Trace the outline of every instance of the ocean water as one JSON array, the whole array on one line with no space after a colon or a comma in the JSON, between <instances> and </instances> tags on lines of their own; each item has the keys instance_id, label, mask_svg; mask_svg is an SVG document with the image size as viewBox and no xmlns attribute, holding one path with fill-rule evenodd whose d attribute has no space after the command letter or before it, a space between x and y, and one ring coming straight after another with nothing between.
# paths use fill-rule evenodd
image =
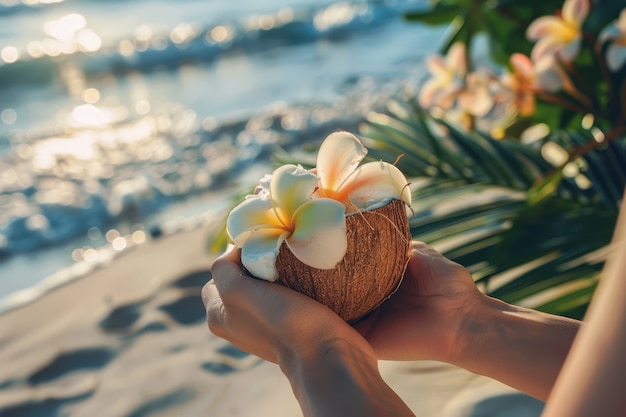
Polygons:
<instances>
[{"instance_id":1,"label":"ocean water","mask_svg":"<svg viewBox=\"0 0 626 417\"><path fill-rule=\"evenodd\" d=\"M210 0L0 0L0 301L0 309L27 300L72 277L78 277L140 243L190 223L211 221L228 203L229 197L268 170L272 152L294 150L306 142L318 142L335 129L355 130L368 110L383 107L387 98L424 78L424 58L437 50L444 29L405 23L401 12L427 6L426 0L333 2L309 0L224 1ZM39 292L23 292L39 284Z\"/></svg>"}]
</instances>

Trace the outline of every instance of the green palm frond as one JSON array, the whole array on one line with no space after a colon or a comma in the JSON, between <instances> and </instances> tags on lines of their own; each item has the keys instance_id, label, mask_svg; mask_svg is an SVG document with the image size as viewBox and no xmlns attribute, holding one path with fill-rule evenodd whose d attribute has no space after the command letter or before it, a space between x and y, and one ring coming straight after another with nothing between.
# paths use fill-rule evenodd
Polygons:
<instances>
[{"instance_id":1,"label":"green palm frond","mask_svg":"<svg viewBox=\"0 0 626 417\"><path fill-rule=\"evenodd\" d=\"M570 166L566 176L543 158L540 143L528 145L514 139L497 140L476 132L467 133L446 122L428 117L411 101L407 106L391 105L387 113L372 113L360 129L374 157L393 161L399 153L405 156L396 164L413 179L414 213L410 221L413 236L437 247L447 256L469 268L480 288L494 297L557 314L582 317L595 288L611 236L626 181L626 139L615 140L586 154L575 161L575 173ZM593 137L584 132L560 132L547 138L569 152L589 144ZM546 193L537 199L536 191L544 189Z\"/></svg>"},{"instance_id":2,"label":"green palm frond","mask_svg":"<svg viewBox=\"0 0 626 417\"><path fill-rule=\"evenodd\" d=\"M458 179L470 183L487 184L525 191L552 168L541 156L539 151L514 140L498 141L486 135L475 132L465 133L442 119L433 124L433 119L425 115L414 102L410 101L411 106L407 111L395 102L388 114L371 113L361 130L362 135L370 139L368 145L375 157L393 161L398 154L405 155L396 165L409 176L427 176L433 178ZM447 133L434 133L434 127Z\"/></svg>"}]
</instances>

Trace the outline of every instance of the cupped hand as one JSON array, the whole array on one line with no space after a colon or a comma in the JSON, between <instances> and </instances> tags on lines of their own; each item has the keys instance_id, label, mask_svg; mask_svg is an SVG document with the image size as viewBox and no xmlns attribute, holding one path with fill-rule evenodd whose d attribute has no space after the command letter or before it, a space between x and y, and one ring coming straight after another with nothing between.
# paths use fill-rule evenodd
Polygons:
<instances>
[{"instance_id":1,"label":"cupped hand","mask_svg":"<svg viewBox=\"0 0 626 417\"><path fill-rule=\"evenodd\" d=\"M335 344L349 345L375 356L374 352L362 336L327 307L304 295L283 286L251 277L245 273L240 262L240 253L237 249L231 248L214 262L212 269L213 279L206 284L202 291L202 297L206 309L209 329L216 335L229 341L239 348L269 361L281 364L291 358L301 359L305 356L313 357L326 349L332 349Z\"/></svg>"},{"instance_id":2,"label":"cupped hand","mask_svg":"<svg viewBox=\"0 0 626 417\"><path fill-rule=\"evenodd\" d=\"M355 324L355 328L369 341L380 359L401 360L412 360L429 359L450 361L461 344L463 319L484 297L476 287L470 274L464 267L446 258L431 247L423 243L413 241L409 262L401 285L397 291L377 309L361 321Z\"/></svg>"}]
</instances>

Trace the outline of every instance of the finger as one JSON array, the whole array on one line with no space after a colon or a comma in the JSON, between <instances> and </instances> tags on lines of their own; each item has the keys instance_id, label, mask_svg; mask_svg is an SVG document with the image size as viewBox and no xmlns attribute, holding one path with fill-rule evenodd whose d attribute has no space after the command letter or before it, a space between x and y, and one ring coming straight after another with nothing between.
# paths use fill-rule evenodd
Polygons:
<instances>
[{"instance_id":1,"label":"finger","mask_svg":"<svg viewBox=\"0 0 626 417\"><path fill-rule=\"evenodd\" d=\"M209 280L203 287L201 291L201 296L205 309L217 298L219 298L219 293L218 293L213 280Z\"/></svg>"},{"instance_id":2,"label":"finger","mask_svg":"<svg viewBox=\"0 0 626 417\"><path fill-rule=\"evenodd\" d=\"M214 282L211 281L205 285L202 290L202 297L206 312L207 325L212 333L219 337L225 338L227 337L225 323L226 319L222 301Z\"/></svg>"},{"instance_id":3,"label":"finger","mask_svg":"<svg viewBox=\"0 0 626 417\"><path fill-rule=\"evenodd\" d=\"M246 275L240 260L240 250L235 248L234 246L230 246L225 252L214 261L211 267L211 271L213 278L213 280L216 284L220 292L225 285L225 284L232 280Z\"/></svg>"},{"instance_id":4,"label":"finger","mask_svg":"<svg viewBox=\"0 0 626 417\"><path fill-rule=\"evenodd\" d=\"M228 245L228 246L224 253L215 259L211 268L212 269L217 266L228 264L233 264L242 268L239 269L243 269L240 256L241 255L241 251L233 245Z\"/></svg>"}]
</instances>

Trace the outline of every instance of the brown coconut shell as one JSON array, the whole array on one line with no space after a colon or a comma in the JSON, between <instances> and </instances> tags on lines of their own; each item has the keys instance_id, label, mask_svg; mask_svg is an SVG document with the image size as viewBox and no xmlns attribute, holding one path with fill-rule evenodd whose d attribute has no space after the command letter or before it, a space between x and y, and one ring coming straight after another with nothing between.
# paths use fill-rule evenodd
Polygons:
<instances>
[{"instance_id":1,"label":"brown coconut shell","mask_svg":"<svg viewBox=\"0 0 626 417\"><path fill-rule=\"evenodd\" d=\"M345 257L334 269L328 270L317 269L304 264L295 257L284 243L281 247L276 262L279 277L276 282L305 294L328 306L347 322L354 322L377 307L386 299L395 292L401 282L408 262L411 238L405 204L399 200L393 200L388 204L375 210L358 213L346 217L347 235L347 251Z\"/></svg>"}]
</instances>

